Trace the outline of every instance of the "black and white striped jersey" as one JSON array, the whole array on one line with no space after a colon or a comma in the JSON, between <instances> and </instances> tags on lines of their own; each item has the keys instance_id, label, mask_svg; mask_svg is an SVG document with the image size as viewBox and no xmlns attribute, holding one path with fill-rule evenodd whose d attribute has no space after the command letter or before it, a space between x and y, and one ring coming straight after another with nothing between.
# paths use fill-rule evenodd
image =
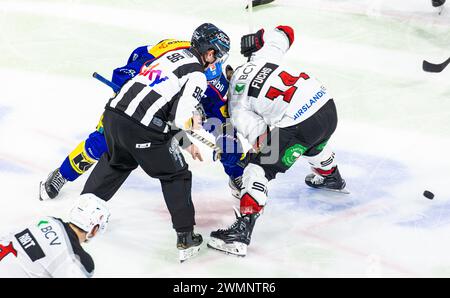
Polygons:
<instances>
[{"instance_id":1,"label":"black and white striped jersey","mask_svg":"<svg viewBox=\"0 0 450 298\"><path fill-rule=\"evenodd\" d=\"M207 83L203 68L196 56L187 49L171 51L156 60L151 60L143 65L138 75L124 84L117 96L109 100L105 108L126 115L147 128L153 122L155 122L154 118L162 120L167 123L170 123L181 129L185 129L186 124L196 110L196 106L207 87Z\"/></svg>"}]
</instances>

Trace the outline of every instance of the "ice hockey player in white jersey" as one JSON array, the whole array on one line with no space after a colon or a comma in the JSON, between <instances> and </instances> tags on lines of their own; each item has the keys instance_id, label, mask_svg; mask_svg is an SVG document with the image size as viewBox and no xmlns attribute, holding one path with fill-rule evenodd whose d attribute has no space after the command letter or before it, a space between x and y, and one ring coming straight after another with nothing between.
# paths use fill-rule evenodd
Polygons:
<instances>
[{"instance_id":1,"label":"ice hockey player in white jersey","mask_svg":"<svg viewBox=\"0 0 450 298\"><path fill-rule=\"evenodd\" d=\"M229 111L233 125L253 146L259 153L252 155L244 171L242 188L240 195L240 213L236 214L237 220L229 229L213 231L208 246L228 253L245 256L255 222L263 210L268 198L267 184L279 173L283 173L289 169L299 157L305 156L314 171L305 178L306 184L311 187L337 191L342 191L345 186L334 159L335 155L326 145L337 125L337 114L335 104L329 91L315 78L298 67L291 67L282 63L282 58L294 41L294 30L288 26L279 26L274 29L266 31L262 29L255 33L243 36L241 40L241 53L250 59L247 63L238 68L231 79L229 93ZM261 146L264 137L266 146Z\"/></svg>"},{"instance_id":2,"label":"ice hockey player in white jersey","mask_svg":"<svg viewBox=\"0 0 450 298\"><path fill-rule=\"evenodd\" d=\"M30 225L4 236L0 236L0 278L7 277L23 278L28 277L41 278L45 277L68 278L79 278L92 277L94 270L94 262L91 256L81 247L81 243L86 242L100 232L104 232L107 226L108 220L110 214L103 200L91 194L82 195L69 213L69 222L63 222L60 218L50 217L41 217Z\"/></svg>"}]
</instances>

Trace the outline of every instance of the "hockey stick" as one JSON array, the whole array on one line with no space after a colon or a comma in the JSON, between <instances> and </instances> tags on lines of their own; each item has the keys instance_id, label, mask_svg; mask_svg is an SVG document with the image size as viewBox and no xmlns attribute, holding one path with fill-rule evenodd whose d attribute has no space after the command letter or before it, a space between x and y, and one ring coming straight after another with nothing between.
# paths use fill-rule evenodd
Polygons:
<instances>
[{"instance_id":1,"label":"hockey stick","mask_svg":"<svg viewBox=\"0 0 450 298\"><path fill-rule=\"evenodd\" d=\"M218 159L220 159L220 154L221 156L222 152L221 148L217 146L213 143L195 132L191 130L187 130L186 132L199 141L209 147L213 150L216 151L217 156L218 154Z\"/></svg>"},{"instance_id":2,"label":"hockey stick","mask_svg":"<svg viewBox=\"0 0 450 298\"><path fill-rule=\"evenodd\" d=\"M434 64L429 62L425 60L423 62L423 70L427 72L431 72L436 73L442 72L447 66L449 63L450 65L450 58L444 62L440 64Z\"/></svg>"},{"instance_id":3,"label":"hockey stick","mask_svg":"<svg viewBox=\"0 0 450 298\"><path fill-rule=\"evenodd\" d=\"M255 7L266 4L273 2L275 0L252 0L252 5L250 6ZM249 5L248 5L244 8L247 9L249 8Z\"/></svg>"},{"instance_id":4,"label":"hockey stick","mask_svg":"<svg viewBox=\"0 0 450 298\"><path fill-rule=\"evenodd\" d=\"M191 136L207 146L216 151L219 156L219 160L220 159L220 155L223 151L217 146L213 143L203 137L195 132L190 130L185 131L191 135ZM96 72L94 72L92 76L101 82L113 89L114 92L117 93L119 92L121 88L116 84L108 80L101 75Z\"/></svg>"},{"instance_id":5,"label":"hockey stick","mask_svg":"<svg viewBox=\"0 0 450 298\"><path fill-rule=\"evenodd\" d=\"M112 88L115 93L118 93L120 91L121 87L112 82L108 80L101 75L96 72L95 72L91 75L95 78L101 82L105 84L111 88Z\"/></svg>"}]
</instances>

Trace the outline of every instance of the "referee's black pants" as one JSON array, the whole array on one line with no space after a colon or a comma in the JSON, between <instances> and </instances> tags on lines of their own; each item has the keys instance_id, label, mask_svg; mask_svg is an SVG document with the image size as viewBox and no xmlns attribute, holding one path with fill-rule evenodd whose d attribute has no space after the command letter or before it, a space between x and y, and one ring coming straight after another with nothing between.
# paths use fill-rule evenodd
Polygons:
<instances>
[{"instance_id":1,"label":"referee's black pants","mask_svg":"<svg viewBox=\"0 0 450 298\"><path fill-rule=\"evenodd\" d=\"M177 232L192 231L195 224L195 212L191 197L192 174L189 170L175 138L170 135L147 129L128 118L113 111L105 110L103 122L106 141L108 148L108 152L102 155L98 163L93 170L87 180L82 193L92 193L104 200L108 201L116 192L134 169L139 165L149 176L160 180L165 201L172 218L173 227Z\"/></svg>"}]
</instances>

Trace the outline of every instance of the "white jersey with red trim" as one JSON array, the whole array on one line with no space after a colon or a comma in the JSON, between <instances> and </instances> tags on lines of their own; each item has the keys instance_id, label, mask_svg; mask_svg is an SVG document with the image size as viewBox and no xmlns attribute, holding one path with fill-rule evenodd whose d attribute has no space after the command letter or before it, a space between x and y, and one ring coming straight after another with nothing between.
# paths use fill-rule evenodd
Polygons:
<instances>
[{"instance_id":1,"label":"white jersey with red trim","mask_svg":"<svg viewBox=\"0 0 450 298\"><path fill-rule=\"evenodd\" d=\"M7 235L0 237L0 277L91 277L94 269L94 264L92 258L81 247L77 237L73 230L65 223L58 219L51 217L42 217L30 225Z\"/></svg>"},{"instance_id":2,"label":"white jersey with red trim","mask_svg":"<svg viewBox=\"0 0 450 298\"><path fill-rule=\"evenodd\" d=\"M332 98L327 89L315 78L308 73L299 68L288 66L280 62L282 57L289 47L289 41L287 37L282 31L275 29L264 34L265 43L262 49L253 54L251 61L238 68L234 74L230 83L229 96L229 108L232 124L252 145L258 136L265 132L267 126L280 127L286 127L295 125L309 118L323 106L326 102Z\"/></svg>"}]
</instances>

